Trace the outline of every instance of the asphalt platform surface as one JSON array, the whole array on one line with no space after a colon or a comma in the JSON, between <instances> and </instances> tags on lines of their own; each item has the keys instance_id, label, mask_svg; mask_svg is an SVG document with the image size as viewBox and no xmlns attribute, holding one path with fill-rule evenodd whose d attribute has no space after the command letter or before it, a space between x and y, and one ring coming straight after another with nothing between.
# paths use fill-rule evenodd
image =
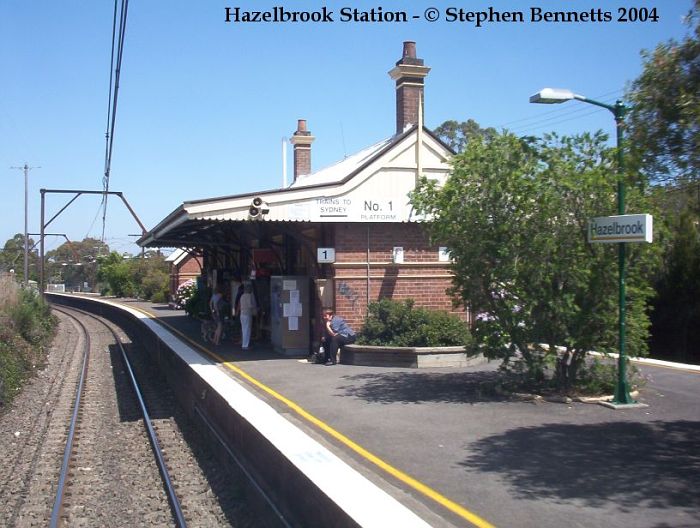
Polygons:
<instances>
[{"instance_id":1,"label":"asphalt platform surface","mask_svg":"<svg viewBox=\"0 0 700 528\"><path fill-rule=\"evenodd\" d=\"M683 528L700 527L700 372L689 369L640 365L646 382L637 399L649 407L614 410L597 404L532 401L490 396L481 390L483 383L496 375L497 363L465 368L416 369L310 364L303 360L278 356L267 346L257 345L245 352L228 340L218 347L201 342L199 322L179 311L145 302L126 302L159 318L161 322L209 349L279 395L281 399L232 371L227 372L277 409L283 415L417 512L433 526L479 526L556 528L592 527ZM382 461L381 465L326 432L295 411L284 399L292 402Z\"/></svg>"}]
</instances>

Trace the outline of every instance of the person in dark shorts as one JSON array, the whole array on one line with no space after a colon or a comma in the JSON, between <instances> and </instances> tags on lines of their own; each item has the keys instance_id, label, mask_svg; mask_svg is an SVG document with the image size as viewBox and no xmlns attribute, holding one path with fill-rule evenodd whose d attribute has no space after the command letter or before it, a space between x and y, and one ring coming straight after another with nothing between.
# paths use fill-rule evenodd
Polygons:
<instances>
[{"instance_id":1,"label":"person in dark shorts","mask_svg":"<svg viewBox=\"0 0 700 528\"><path fill-rule=\"evenodd\" d=\"M324 336L322 340L325 353L325 365L335 365L336 359L339 348L346 344L352 344L355 340L356 334L343 318L334 314L333 310L327 309L323 311L324 327Z\"/></svg>"}]
</instances>

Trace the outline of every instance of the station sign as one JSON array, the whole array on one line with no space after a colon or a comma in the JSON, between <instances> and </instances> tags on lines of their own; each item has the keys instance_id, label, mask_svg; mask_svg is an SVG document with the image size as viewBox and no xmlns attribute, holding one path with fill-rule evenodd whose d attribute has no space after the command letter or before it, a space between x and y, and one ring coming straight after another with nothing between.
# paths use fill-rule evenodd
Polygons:
<instances>
[{"instance_id":1,"label":"station sign","mask_svg":"<svg viewBox=\"0 0 700 528\"><path fill-rule=\"evenodd\" d=\"M646 214L636 214L634 215L623 215L603 217L597 217L590 220L588 230L588 242L595 243L652 242L653 234L653 219L652 215Z\"/></svg>"},{"instance_id":2,"label":"station sign","mask_svg":"<svg viewBox=\"0 0 700 528\"><path fill-rule=\"evenodd\" d=\"M322 248L320 246L317 250L317 263L335 263L335 248Z\"/></svg>"}]
</instances>

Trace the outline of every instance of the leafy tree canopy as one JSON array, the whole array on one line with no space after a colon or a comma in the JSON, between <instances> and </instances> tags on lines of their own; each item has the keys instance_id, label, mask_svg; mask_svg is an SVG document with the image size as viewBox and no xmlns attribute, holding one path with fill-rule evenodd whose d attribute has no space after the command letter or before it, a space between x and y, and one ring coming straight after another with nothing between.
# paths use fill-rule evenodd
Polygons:
<instances>
[{"instance_id":1,"label":"leafy tree canopy","mask_svg":"<svg viewBox=\"0 0 700 528\"><path fill-rule=\"evenodd\" d=\"M130 297L134 296L149 299L155 302L167 302L169 281L168 266L163 255L156 251L150 251L138 257L126 258L122 255L114 251L98 258L97 279L106 286L101 291L120 297Z\"/></svg>"},{"instance_id":2,"label":"leafy tree canopy","mask_svg":"<svg viewBox=\"0 0 700 528\"><path fill-rule=\"evenodd\" d=\"M14 270L15 275L18 280L24 281L24 270L23 266L24 260L24 234L18 233L12 238L6 241L3 247L0 251L0 271L7 271ZM37 275L36 268L37 256L35 248L35 241L29 236L28 240L29 256L28 254L29 267L29 279L36 280Z\"/></svg>"},{"instance_id":3,"label":"leafy tree canopy","mask_svg":"<svg viewBox=\"0 0 700 528\"><path fill-rule=\"evenodd\" d=\"M46 252L46 276L53 282L65 284L67 289L83 291L85 289L91 290L96 287L97 277L97 267L96 263L98 256L109 252L109 246L97 239L88 237L80 241L66 241L54 250Z\"/></svg>"},{"instance_id":4,"label":"leafy tree canopy","mask_svg":"<svg viewBox=\"0 0 700 528\"><path fill-rule=\"evenodd\" d=\"M700 174L700 0L695 0L694 7L686 18L691 32L681 41L671 40L660 44L652 51L643 51L644 65L642 75L632 83L627 96L631 103L631 108L627 123L629 127L629 144L633 159L650 180L656 182L697 182Z\"/></svg>"},{"instance_id":5,"label":"leafy tree canopy","mask_svg":"<svg viewBox=\"0 0 700 528\"><path fill-rule=\"evenodd\" d=\"M483 137L481 138L493 137L496 133L495 129L491 128L484 129L475 121L471 119L465 122L459 122L452 120L446 121L434 130L434 133L455 152L462 152L471 138L476 137Z\"/></svg>"},{"instance_id":6,"label":"leafy tree canopy","mask_svg":"<svg viewBox=\"0 0 700 528\"><path fill-rule=\"evenodd\" d=\"M424 178L412 197L413 206L430 220L427 225L434 239L448 245L453 259L453 293L478 316L474 336L489 356L502 358L504 367L517 366L539 381L544 378L547 367L558 361L562 384L574 383L585 367L584 358L587 350L611 351L616 349L617 325L617 251L613 245L587 243L587 226L589 218L616 213L616 179L613 153L602 134L568 137L546 136L540 140L519 138L509 133L473 136L462 153L453 158L451 176L443 186ZM645 309L650 292L647 277L659 257L655 245L630 244L627 286L628 350L633 355L645 353L648 321ZM629 188L627 200L631 211L650 211L638 189ZM566 355L557 357L555 346L565 347Z\"/></svg>"}]
</instances>

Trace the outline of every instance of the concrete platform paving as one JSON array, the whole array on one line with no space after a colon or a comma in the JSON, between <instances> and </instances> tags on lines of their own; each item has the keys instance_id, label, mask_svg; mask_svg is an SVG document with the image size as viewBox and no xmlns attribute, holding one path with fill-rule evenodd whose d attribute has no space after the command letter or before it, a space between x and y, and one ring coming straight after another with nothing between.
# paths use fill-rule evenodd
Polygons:
<instances>
[{"instance_id":1,"label":"concrete platform paving","mask_svg":"<svg viewBox=\"0 0 700 528\"><path fill-rule=\"evenodd\" d=\"M700 386L700 373L691 367L646 365L639 368L648 380L638 399L649 407L614 410L595 404L531 402L489 397L480 390L481 383L495 375L496 363L466 368L412 369L345 365L325 366L276 355L269 347L258 345L247 353L227 342L217 347L201 343L198 322L161 304L121 301L151 314L186 340L204 346L239 371L226 370L299 427L331 448L337 454L415 511L433 526L568 527L700 527Z\"/></svg>"}]
</instances>

